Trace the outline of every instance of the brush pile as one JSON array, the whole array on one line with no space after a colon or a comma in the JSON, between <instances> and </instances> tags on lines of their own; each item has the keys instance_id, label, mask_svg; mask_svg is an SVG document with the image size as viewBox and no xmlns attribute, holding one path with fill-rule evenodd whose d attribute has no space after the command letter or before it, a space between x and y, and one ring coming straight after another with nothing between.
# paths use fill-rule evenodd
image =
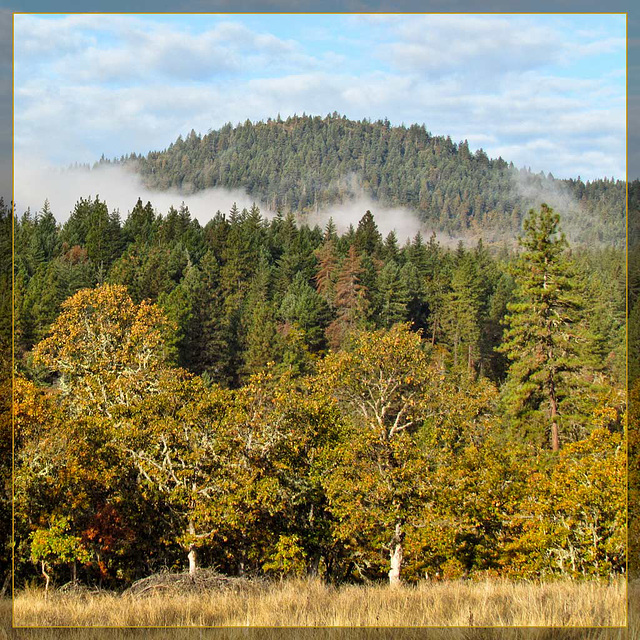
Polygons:
<instances>
[{"instance_id":1,"label":"brush pile","mask_svg":"<svg viewBox=\"0 0 640 640\"><path fill-rule=\"evenodd\" d=\"M191 594L201 594L209 592L219 592L223 591L236 593L245 592L254 592L262 589L267 585L264 579L233 576L226 576L211 569L200 569L193 575L187 572L181 573L160 572L136 581L124 592L123 596L141 597L161 593L186 595Z\"/></svg>"}]
</instances>

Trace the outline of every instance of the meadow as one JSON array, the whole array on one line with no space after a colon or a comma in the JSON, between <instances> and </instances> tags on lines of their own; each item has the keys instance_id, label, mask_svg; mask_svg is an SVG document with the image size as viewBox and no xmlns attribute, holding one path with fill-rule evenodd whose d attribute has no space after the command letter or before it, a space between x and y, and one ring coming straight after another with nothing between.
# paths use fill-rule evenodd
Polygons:
<instances>
[{"instance_id":1,"label":"meadow","mask_svg":"<svg viewBox=\"0 0 640 640\"><path fill-rule=\"evenodd\" d=\"M314 579L273 582L261 588L243 592L213 592L195 595L156 592L142 596L121 595L107 592L67 594L52 591L47 598L42 590L31 588L17 593L14 604L15 626L144 627L405 627L502 627L506 626L559 627L613 627L626 625L626 584L624 580L609 582L584 582L558 581L546 583L512 582L504 580L423 582L417 585L391 589L387 585L345 586L335 587Z\"/></svg>"}]
</instances>

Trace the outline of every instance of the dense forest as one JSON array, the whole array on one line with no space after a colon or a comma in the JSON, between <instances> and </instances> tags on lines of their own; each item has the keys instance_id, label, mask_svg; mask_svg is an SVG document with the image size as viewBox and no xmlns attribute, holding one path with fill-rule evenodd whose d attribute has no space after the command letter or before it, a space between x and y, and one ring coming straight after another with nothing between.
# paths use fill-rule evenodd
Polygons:
<instances>
[{"instance_id":1,"label":"dense forest","mask_svg":"<svg viewBox=\"0 0 640 640\"><path fill-rule=\"evenodd\" d=\"M358 225L339 235L331 219L325 228L305 226L289 211L265 219L258 206L216 214L203 228L184 205L161 213L139 200L124 221L97 197L79 200L67 221L60 226L49 207L15 216L15 519L17 584L39 577L58 584L72 579L119 588L156 571L213 566L230 575L320 575L332 582L488 576L606 578L625 571L625 251L617 246L570 246L562 232L564 218L541 202L524 217L517 248L491 251L482 243L449 249L419 234L405 243L379 233L374 212L364 211ZM422 139L429 154L442 143L419 129L303 118L190 137L166 152L166 159L179 156L175 148L210 149L213 139L269 132L295 140L297 126L317 127L319 141L331 131L369 131L367 150L377 135L389 158L391 146ZM467 167L502 165L468 154ZM450 156L464 154L464 147L444 146ZM619 185L601 182L608 198Z\"/></svg>"},{"instance_id":2,"label":"dense forest","mask_svg":"<svg viewBox=\"0 0 640 640\"><path fill-rule=\"evenodd\" d=\"M176 188L187 194L212 187L239 188L245 190L265 210L301 214L315 212L364 194L387 206L401 206L415 212L430 229L456 236L482 237L487 241L516 238L529 209L545 202L563 213L563 228L573 242L623 247L625 234L625 182L605 179L584 182L580 179L557 180L552 176L517 168L501 158L491 160L481 149L472 153L467 142L454 143L449 137L433 136L422 126L391 126L388 121L353 121L334 113L324 118L303 115L254 123L230 124L201 136L193 131L185 138L180 137L164 151L154 151L145 156L133 154L114 160L103 159L97 164L114 162L131 167L140 174L147 186L156 189Z\"/></svg>"}]
</instances>

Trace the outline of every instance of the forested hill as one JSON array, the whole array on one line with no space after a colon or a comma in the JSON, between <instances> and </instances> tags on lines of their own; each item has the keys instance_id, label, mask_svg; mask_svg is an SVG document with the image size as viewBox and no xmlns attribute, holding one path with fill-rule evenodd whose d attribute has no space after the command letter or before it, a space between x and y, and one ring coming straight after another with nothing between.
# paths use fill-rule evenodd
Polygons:
<instances>
[{"instance_id":1,"label":"forested hill","mask_svg":"<svg viewBox=\"0 0 640 640\"><path fill-rule=\"evenodd\" d=\"M528 210L545 202L562 212L564 228L573 242L623 245L625 233L625 182L605 178L585 183L579 179L562 180L518 168L501 158L491 159L481 150L472 153L467 142L454 143L449 137L433 136L422 126L391 126L388 121L353 121L335 114L322 118L305 115L254 123L248 121L235 127L230 124L202 136L193 131L184 139L180 137L164 151L151 152L146 157L133 154L116 161L134 165L149 187L162 189L177 188L187 193L212 187L243 188L265 208L304 214L343 202L359 195L367 195L387 206L402 206L413 210L429 228L455 235L483 235L485 239L515 237Z\"/></svg>"}]
</instances>

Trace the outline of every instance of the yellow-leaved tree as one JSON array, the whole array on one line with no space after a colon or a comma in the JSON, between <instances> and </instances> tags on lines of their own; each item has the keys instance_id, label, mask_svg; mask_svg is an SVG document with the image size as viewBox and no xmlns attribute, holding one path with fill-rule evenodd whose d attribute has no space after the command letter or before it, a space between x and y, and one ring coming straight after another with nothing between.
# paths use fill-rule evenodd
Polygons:
<instances>
[{"instance_id":1,"label":"yellow-leaved tree","mask_svg":"<svg viewBox=\"0 0 640 640\"><path fill-rule=\"evenodd\" d=\"M419 334L410 331L408 325L396 325L389 330L363 331L355 335L350 348L329 355L320 366L318 383L325 386L351 417L351 424L334 450L325 481L330 508L337 520L334 534L353 550L352 559L362 573L380 558L379 548L388 549L390 586L400 585L405 535L412 528L422 498L426 495L427 467L415 434L422 421L421 405L424 388L430 385L434 372L430 366ZM371 548L378 545L378 554Z\"/></svg>"},{"instance_id":2,"label":"yellow-leaved tree","mask_svg":"<svg viewBox=\"0 0 640 640\"><path fill-rule=\"evenodd\" d=\"M59 383L64 395L68 397L78 415L111 415L111 409L116 405L128 405L147 394L157 391L161 373L171 361L169 337L173 328L158 306L147 301L135 305L124 286L106 284L94 289L82 289L63 303L61 313L53 325L49 336L37 345L34 351L34 363L39 364L59 375Z\"/></svg>"}]
</instances>

